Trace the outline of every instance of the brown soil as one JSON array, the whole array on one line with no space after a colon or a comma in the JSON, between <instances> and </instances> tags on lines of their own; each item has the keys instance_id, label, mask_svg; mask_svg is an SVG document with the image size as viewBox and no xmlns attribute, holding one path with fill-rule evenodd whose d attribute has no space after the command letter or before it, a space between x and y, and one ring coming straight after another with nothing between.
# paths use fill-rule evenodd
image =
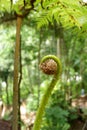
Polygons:
<instances>
[{"instance_id":1,"label":"brown soil","mask_svg":"<svg viewBox=\"0 0 87 130\"><path fill-rule=\"evenodd\" d=\"M12 130L12 126L10 121L0 120L0 130Z\"/></svg>"},{"instance_id":2,"label":"brown soil","mask_svg":"<svg viewBox=\"0 0 87 130\"><path fill-rule=\"evenodd\" d=\"M71 126L70 130L83 130L84 124L85 126L85 122L82 122L78 120L74 120L71 124ZM87 130L87 127L85 127L84 130Z\"/></svg>"}]
</instances>

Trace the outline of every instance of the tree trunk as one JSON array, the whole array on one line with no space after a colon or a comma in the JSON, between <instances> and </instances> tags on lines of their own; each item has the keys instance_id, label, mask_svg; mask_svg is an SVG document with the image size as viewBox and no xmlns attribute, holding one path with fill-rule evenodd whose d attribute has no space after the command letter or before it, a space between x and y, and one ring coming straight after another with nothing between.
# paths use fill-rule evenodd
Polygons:
<instances>
[{"instance_id":1,"label":"tree trunk","mask_svg":"<svg viewBox=\"0 0 87 130\"><path fill-rule=\"evenodd\" d=\"M14 74L13 89L13 121L12 130L19 130L18 125L19 127L19 120L17 119L19 119L18 115L19 111L19 74L20 68L19 70L20 64L20 42L21 44L20 38L21 40L20 33L22 21L22 18L18 16L17 15L16 28L16 40L15 49L14 64Z\"/></svg>"},{"instance_id":2,"label":"tree trunk","mask_svg":"<svg viewBox=\"0 0 87 130\"><path fill-rule=\"evenodd\" d=\"M9 105L9 96L8 83L8 77L6 80L6 97L7 105Z\"/></svg>"}]
</instances>

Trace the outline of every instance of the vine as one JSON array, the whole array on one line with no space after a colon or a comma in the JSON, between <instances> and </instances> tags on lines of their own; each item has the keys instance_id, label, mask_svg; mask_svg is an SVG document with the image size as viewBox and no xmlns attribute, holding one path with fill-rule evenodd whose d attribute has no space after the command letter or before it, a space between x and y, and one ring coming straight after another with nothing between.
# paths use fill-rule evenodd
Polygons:
<instances>
[{"instance_id":1,"label":"vine","mask_svg":"<svg viewBox=\"0 0 87 130\"><path fill-rule=\"evenodd\" d=\"M42 117L44 113L46 104L47 104L52 91L55 86L57 82L60 78L61 72L61 67L62 69L61 64L60 60L55 56L53 55L48 55L44 57L43 57L41 61L40 66L41 70L46 74L50 75L54 75L54 76L50 84L46 90L42 99L39 107L37 113L35 121L33 128L33 130L40 130L42 119Z\"/></svg>"}]
</instances>

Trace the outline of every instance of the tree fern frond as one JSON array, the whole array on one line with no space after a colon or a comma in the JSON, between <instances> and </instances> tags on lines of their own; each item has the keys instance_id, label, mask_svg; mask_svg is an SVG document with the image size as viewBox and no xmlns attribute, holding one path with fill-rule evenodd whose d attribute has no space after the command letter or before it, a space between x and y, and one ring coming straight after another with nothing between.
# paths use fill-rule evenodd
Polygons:
<instances>
[{"instance_id":1,"label":"tree fern frond","mask_svg":"<svg viewBox=\"0 0 87 130\"><path fill-rule=\"evenodd\" d=\"M42 9L42 12L39 17L41 18L38 19L37 17L38 21L37 19L39 25L41 25L38 27L42 27L40 26L43 25L48 24L48 22L54 22L52 21L56 20L58 24L60 22L62 23L64 27L78 26L79 28L81 27L83 23L80 20L85 17L87 13L87 9L80 4L78 0L73 0L75 1L69 0L63 0L59 1L61 0L56 1L56 0L51 1L47 2L49 1L47 0L44 5L46 5L46 9L48 6L48 9L44 11ZM42 23L42 22L43 20L43 24L40 23ZM86 22L86 17L85 20ZM39 21L40 20L42 21Z\"/></svg>"}]
</instances>

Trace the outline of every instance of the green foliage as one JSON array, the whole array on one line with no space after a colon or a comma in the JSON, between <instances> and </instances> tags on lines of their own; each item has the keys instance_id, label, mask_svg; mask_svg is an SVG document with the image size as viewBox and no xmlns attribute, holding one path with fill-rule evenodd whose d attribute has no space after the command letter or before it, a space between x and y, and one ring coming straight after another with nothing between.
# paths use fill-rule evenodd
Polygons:
<instances>
[{"instance_id":1,"label":"green foliage","mask_svg":"<svg viewBox=\"0 0 87 130\"><path fill-rule=\"evenodd\" d=\"M66 100L64 95L64 91L60 88L60 90L58 90L54 91L54 92L51 97L50 103L52 104L48 106L45 112L45 115L43 119L42 130L47 130L45 129L50 130L56 129L54 130L61 130L59 129L64 130L69 130L70 128L71 123L70 125L70 123L74 120L78 118L77 108L76 110L76 108L72 108Z\"/></svg>"},{"instance_id":2,"label":"green foliage","mask_svg":"<svg viewBox=\"0 0 87 130\"><path fill-rule=\"evenodd\" d=\"M87 91L86 86L86 81L85 83L86 79L85 81L86 77L86 67L85 65L87 64L85 64L87 60L86 53L85 49L87 45L86 44L86 40L84 36L85 35L80 35L79 37L79 30L78 32L74 32L72 31L74 30L70 29L64 32L67 32L65 33L64 33L66 50L66 55L67 53L66 59L67 63L66 61L66 67L65 65L64 70L66 74L68 73L67 77L68 81L67 83L65 80L64 81L64 85L65 83L66 82L66 90L68 90L68 87L70 89L73 96L80 95L81 89L81 88L85 88L85 91ZM77 90L78 88L78 92L77 94ZM71 39L68 38L72 37L71 38Z\"/></svg>"},{"instance_id":3,"label":"green foliage","mask_svg":"<svg viewBox=\"0 0 87 130\"><path fill-rule=\"evenodd\" d=\"M86 31L87 26L86 22L87 24L87 16L86 18L87 11L86 6L79 1L77 0L71 1L73 0L61 0L63 1L57 0L59 1L54 0L50 0L42 1L42 4L40 0L37 0L33 3L34 7L35 8L33 8L31 3L29 2L31 1L25 0L25 3L23 0L19 0L15 2L10 3L12 2L9 0L1 0L0 6L0 10L4 12L13 12L11 11L15 12L20 15L25 14L26 14L26 10L27 11L27 15L31 10L31 14L35 14L34 18L35 20L36 22L37 20L38 26L39 28L45 25L49 25L49 23L54 24L54 20L55 21L60 25L61 24L64 26L62 27L66 27L68 28L78 26L76 27L81 28L81 32ZM33 13L32 11L33 10Z\"/></svg>"},{"instance_id":4,"label":"green foliage","mask_svg":"<svg viewBox=\"0 0 87 130\"><path fill-rule=\"evenodd\" d=\"M0 13L2 12L6 12L4 11L9 12L11 11L11 0L0 0Z\"/></svg>"},{"instance_id":5,"label":"green foliage","mask_svg":"<svg viewBox=\"0 0 87 130\"><path fill-rule=\"evenodd\" d=\"M40 27L44 25L48 25L49 22L54 23L55 19L58 24L62 23L63 26L68 28L74 26L78 26L80 28L87 20L84 13L82 12L87 12L86 8L80 4L78 0L70 1L72 0L67 1L69 0L55 1L57 0L49 1L48 0L43 3L44 7L44 9L40 8L39 10L42 10L39 16L39 20L37 17L38 25L38 27ZM85 19L85 22L82 20Z\"/></svg>"},{"instance_id":6,"label":"green foliage","mask_svg":"<svg viewBox=\"0 0 87 130\"><path fill-rule=\"evenodd\" d=\"M69 114L68 118L69 122L70 122L78 118L78 111L77 113L78 109L71 107L68 109Z\"/></svg>"},{"instance_id":7,"label":"green foliage","mask_svg":"<svg viewBox=\"0 0 87 130\"><path fill-rule=\"evenodd\" d=\"M51 130L55 129L56 130L61 130L59 129L64 130L68 130L70 126L68 122L69 113L67 101L66 103L65 98L63 94L63 91L57 90L52 94L52 96L50 102L51 102L51 106L47 107L45 117L43 119L43 123L42 127L43 125L42 130L48 129L46 130Z\"/></svg>"},{"instance_id":8,"label":"green foliage","mask_svg":"<svg viewBox=\"0 0 87 130\"><path fill-rule=\"evenodd\" d=\"M63 0L59 1L53 0L47 0L42 3L44 10L40 4L40 0L36 0L35 4L35 10L30 12L29 16L24 19L23 25L21 33L22 39L21 38L22 44L22 67L23 75L22 73L21 94L21 99L28 99L27 107L31 110L36 110L37 106L38 92L38 87L41 83L42 87L40 90L40 95L42 96L45 90L43 86L47 85L49 81L50 77L38 74L39 53L39 49L40 41L41 39L40 57L49 54L56 54L57 45L56 38L58 39L60 36L60 31L55 32L55 28L54 23L58 22L57 23L58 28L61 28L60 23L63 27L67 27L67 31L64 28L64 37L63 52L65 52L61 59L63 63L63 76L61 85L56 87L60 92L52 95L52 102L53 102L52 106L47 109L46 113L46 117L44 117L43 129L62 130L68 130L69 126L67 117L71 120L77 118L74 110L68 110L68 106L65 100L65 96L68 95L68 100L70 96L72 98L80 95L81 88L84 88L87 93L87 81L86 83L87 77L87 34L86 32L87 28L87 7L78 2L78 0ZM7 102L6 87L3 87L2 84L6 77L8 78L8 89L9 99L10 105L12 102L12 88L13 80L12 82L13 74L14 45L15 41L15 25L9 22L1 26L0 27L0 92L0 96L6 104ZM16 11L17 13L21 13L18 8L24 6L23 0L20 0L16 3L11 6L11 0L0 0L0 16L5 16L6 12ZM29 1L27 0L28 4L24 7L27 9L31 8ZM37 30L36 22L37 20L38 28L43 27L39 30ZM84 110L84 114L87 114L87 110ZM81 79L77 80L78 76ZM70 27L74 28L68 29ZM39 78L40 75L40 80Z\"/></svg>"},{"instance_id":9,"label":"green foliage","mask_svg":"<svg viewBox=\"0 0 87 130\"><path fill-rule=\"evenodd\" d=\"M70 126L67 121L67 118L69 114L67 110L65 110L58 106L53 106L55 107L48 108L46 111L46 119L43 119L47 122L44 122L44 125L42 130L48 129L46 130L51 130L55 129L56 130L61 130L59 129L64 130L68 130Z\"/></svg>"}]
</instances>

